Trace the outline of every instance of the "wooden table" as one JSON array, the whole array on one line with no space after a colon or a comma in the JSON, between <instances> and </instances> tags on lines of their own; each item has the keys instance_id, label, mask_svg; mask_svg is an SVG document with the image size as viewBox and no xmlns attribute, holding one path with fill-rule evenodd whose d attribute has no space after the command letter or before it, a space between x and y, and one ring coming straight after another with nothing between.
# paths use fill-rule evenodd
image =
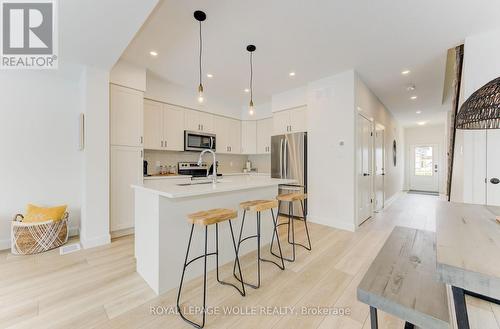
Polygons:
<instances>
[{"instance_id":1,"label":"wooden table","mask_svg":"<svg viewBox=\"0 0 500 329\"><path fill-rule=\"evenodd\" d=\"M440 280L452 287L458 328L463 329L469 328L465 298L465 293L498 304L500 297L500 224L496 222L496 216L500 214L500 207L489 207L482 205L477 205L443 202L438 206L436 215L437 269Z\"/></svg>"},{"instance_id":2,"label":"wooden table","mask_svg":"<svg viewBox=\"0 0 500 329\"><path fill-rule=\"evenodd\" d=\"M449 329L449 311L445 284L437 280L436 267L435 233L426 231L396 226L368 270L358 287L357 294L359 300L370 305L371 329L378 329L377 316L377 308L406 321L405 328L411 328L415 326L428 329Z\"/></svg>"}]
</instances>

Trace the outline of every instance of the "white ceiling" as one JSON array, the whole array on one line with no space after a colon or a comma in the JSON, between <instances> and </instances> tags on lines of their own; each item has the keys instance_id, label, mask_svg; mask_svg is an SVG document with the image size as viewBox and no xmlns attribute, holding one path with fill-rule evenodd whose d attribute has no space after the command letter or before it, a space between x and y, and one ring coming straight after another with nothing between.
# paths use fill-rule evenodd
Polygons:
<instances>
[{"instance_id":1,"label":"white ceiling","mask_svg":"<svg viewBox=\"0 0 500 329\"><path fill-rule=\"evenodd\" d=\"M420 121L437 122L444 119L441 106L447 49L462 43L466 36L499 27L500 0L376 0L347 1L343 0L237 0L163 0L158 6L124 53L123 58L136 64L145 66L156 74L174 83L196 89L197 77L198 26L192 15L198 8L208 14L203 26L204 42L204 73L214 73L214 79L203 78L207 97L222 97L228 103L239 107L248 103L248 95L242 91L249 85L249 57L245 49L247 44L255 44L257 48L254 57L254 85L256 103L268 102L272 94L304 85L308 82L354 68L388 108L405 126ZM409 83L415 83L417 100L412 102L406 88ZM410 75L404 77L399 73L404 69L412 70ZM149 50L155 50L160 54L155 59L149 55ZM289 77L290 70L297 72L294 78ZM423 114L417 115L415 110L422 110Z\"/></svg>"}]
</instances>

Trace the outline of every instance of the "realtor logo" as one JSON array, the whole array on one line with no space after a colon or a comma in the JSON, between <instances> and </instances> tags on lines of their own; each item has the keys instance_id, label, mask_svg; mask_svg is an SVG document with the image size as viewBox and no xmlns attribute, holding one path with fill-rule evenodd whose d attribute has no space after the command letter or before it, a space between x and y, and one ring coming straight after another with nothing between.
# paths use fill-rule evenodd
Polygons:
<instances>
[{"instance_id":1,"label":"realtor logo","mask_svg":"<svg viewBox=\"0 0 500 329\"><path fill-rule=\"evenodd\" d=\"M57 68L57 5L56 0L0 0L0 6L2 23L1 40L0 68L5 69L53 69Z\"/></svg>"}]
</instances>

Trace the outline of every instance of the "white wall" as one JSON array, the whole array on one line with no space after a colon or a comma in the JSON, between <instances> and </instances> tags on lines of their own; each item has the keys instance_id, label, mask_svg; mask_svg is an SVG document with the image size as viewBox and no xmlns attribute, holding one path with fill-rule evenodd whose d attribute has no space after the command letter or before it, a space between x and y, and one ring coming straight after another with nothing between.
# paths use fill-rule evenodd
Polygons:
<instances>
[{"instance_id":1,"label":"white wall","mask_svg":"<svg viewBox=\"0 0 500 329\"><path fill-rule=\"evenodd\" d=\"M110 81L111 83L138 90L141 91L146 91L146 68L138 67L128 62L123 60L119 60L113 67L110 73Z\"/></svg>"},{"instance_id":2,"label":"white wall","mask_svg":"<svg viewBox=\"0 0 500 329\"><path fill-rule=\"evenodd\" d=\"M314 222L347 230L354 230L355 206L355 126L354 91L355 75L354 71L348 71L331 77L312 82L307 86L308 128L308 201L309 219ZM340 145L341 141L345 144Z\"/></svg>"},{"instance_id":3,"label":"white wall","mask_svg":"<svg viewBox=\"0 0 500 329\"><path fill-rule=\"evenodd\" d=\"M424 144L437 144L438 148L439 164L438 168L439 186L439 193L443 194L445 193L446 185L445 169L446 163L445 136L445 127L444 123L439 125L433 125L417 127L409 127L405 128L405 150L406 148L405 157L405 182L404 187L407 191L410 187L410 179L411 145Z\"/></svg>"},{"instance_id":4,"label":"white wall","mask_svg":"<svg viewBox=\"0 0 500 329\"><path fill-rule=\"evenodd\" d=\"M79 114L82 110L80 87L81 66L73 66L65 70L53 71L3 71L0 75L0 150L0 232L0 249L10 248L10 221L14 214L24 212L26 204L30 202L41 205L51 205L68 204L70 215L70 227L75 231L80 221L82 187L81 189L83 152L79 152L79 133L78 124Z\"/></svg>"},{"instance_id":5,"label":"white wall","mask_svg":"<svg viewBox=\"0 0 500 329\"><path fill-rule=\"evenodd\" d=\"M384 126L385 167L384 186L385 198L386 202L400 193L403 187L404 175L404 157L405 151L404 134L404 130L384 105L362 80L356 73L356 102L355 107L358 112L373 120L375 126ZM395 139L397 146L397 156L396 167L393 163L393 142Z\"/></svg>"},{"instance_id":6,"label":"white wall","mask_svg":"<svg viewBox=\"0 0 500 329\"><path fill-rule=\"evenodd\" d=\"M451 197L452 201L481 204L485 204L486 200L484 179L486 176L486 156L485 131L457 130L457 136L455 146L455 155L453 172L452 189ZM464 46L464 58L462 78L461 97L461 104L475 91L493 79L500 76L500 62L497 57L500 52L500 30L496 30L468 37L467 36Z\"/></svg>"},{"instance_id":7,"label":"white wall","mask_svg":"<svg viewBox=\"0 0 500 329\"><path fill-rule=\"evenodd\" d=\"M164 102L189 108L239 119L241 119L241 106L230 106L222 100L220 100L207 94L203 104L199 104L197 100L198 97L196 87L190 89L170 83L152 74L148 71L147 73L146 82L145 98L149 98L155 100Z\"/></svg>"},{"instance_id":8,"label":"white wall","mask_svg":"<svg viewBox=\"0 0 500 329\"><path fill-rule=\"evenodd\" d=\"M300 87L280 93L272 95L271 105L272 107L272 111L274 112L292 108L306 105L308 102L308 90L307 86Z\"/></svg>"}]
</instances>

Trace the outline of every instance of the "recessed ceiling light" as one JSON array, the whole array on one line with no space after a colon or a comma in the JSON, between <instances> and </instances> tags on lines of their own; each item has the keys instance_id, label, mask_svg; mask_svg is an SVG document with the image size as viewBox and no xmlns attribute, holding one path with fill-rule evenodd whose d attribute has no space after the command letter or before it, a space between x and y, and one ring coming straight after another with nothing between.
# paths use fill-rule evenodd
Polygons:
<instances>
[{"instance_id":1,"label":"recessed ceiling light","mask_svg":"<svg viewBox=\"0 0 500 329\"><path fill-rule=\"evenodd\" d=\"M412 100L416 100L417 98L417 96L411 96L410 99Z\"/></svg>"},{"instance_id":2,"label":"recessed ceiling light","mask_svg":"<svg viewBox=\"0 0 500 329\"><path fill-rule=\"evenodd\" d=\"M213 78L213 74L209 73L207 75L208 78Z\"/></svg>"},{"instance_id":3,"label":"recessed ceiling light","mask_svg":"<svg viewBox=\"0 0 500 329\"><path fill-rule=\"evenodd\" d=\"M294 72L290 72L289 75L291 77L295 76L297 74Z\"/></svg>"},{"instance_id":4,"label":"recessed ceiling light","mask_svg":"<svg viewBox=\"0 0 500 329\"><path fill-rule=\"evenodd\" d=\"M421 110L417 110L416 113L416 114L420 114L423 112Z\"/></svg>"},{"instance_id":5,"label":"recessed ceiling light","mask_svg":"<svg viewBox=\"0 0 500 329\"><path fill-rule=\"evenodd\" d=\"M158 53L155 51L150 51L150 55L154 57L158 56Z\"/></svg>"},{"instance_id":6,"label":"recessed ceiling light","mask_svg":"<svg viewBox=\"0 0 500 329\"><path fill-rule=\"evenodd\" d=\"M403 75L407 75L412 71L408 70L404 70L400 73Z\"/></svg>"},{"instance_id":7,"label":"recessed ceiling light","mask_svg":"<svg viewBox=\"0 0 500 329\"><path fill-rule=\"evenodd\" d=\"M247 87L245 90L244 88L244 92L247 93L250 91Z\"/></svg>"},{"instance_id":8,"label":"recessed ceiling light","mask_svg":"<svg viewBox=\"0 0 500 329\"><path fill-rule=\"evenodd\" d=\"M418 125L422 126L426 124L426 122L424 121L420 122L417 122Z\"/></svg>"}]
</instances>

